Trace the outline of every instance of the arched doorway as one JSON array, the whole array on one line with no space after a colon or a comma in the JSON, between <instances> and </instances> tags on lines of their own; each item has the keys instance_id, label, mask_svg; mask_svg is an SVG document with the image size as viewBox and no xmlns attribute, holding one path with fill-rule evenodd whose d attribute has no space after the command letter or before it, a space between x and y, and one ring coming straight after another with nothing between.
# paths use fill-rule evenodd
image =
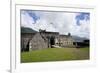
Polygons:
<instances>
[{"instance_id":1,"label":"arched doorway","mask_svg":"<svg viewBox=\"0 0 100 73\"><path fill-rule=\"evenodd\" d=\"M51 37L50 40L50 45L52 49L54 47L51 45L55 45L55 37Z\"/></svg>"},{"instance_id":2,"label":"arched doorway","mask_svg":"<svg viewBox=\"0 0 100 73\"><path fill-rule=\"evenodd\" d=\"M24 51L29 51L29 41L26 46L26 50Z\"/></svg>"}]
</instances>

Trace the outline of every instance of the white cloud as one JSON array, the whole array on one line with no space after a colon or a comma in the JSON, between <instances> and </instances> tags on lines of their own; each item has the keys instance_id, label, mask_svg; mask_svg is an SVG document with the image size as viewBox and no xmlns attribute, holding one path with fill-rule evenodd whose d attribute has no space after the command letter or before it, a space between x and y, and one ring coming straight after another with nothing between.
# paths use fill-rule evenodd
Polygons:
<instances>
[{"instance_id":1,"label":"white cloud","mask_svg":"<svg viewBox=\"0 0 100 73\"><path fill-rule=\"evenodd\" d=\"M33 22L34 22L32 18L32 17L29 16L27 12L26 14L26 12L21 14L21 19L22 17L21 21L21 25L27 27L29 27L33 29L38 31L40 29L46 29L47 31L58 32L61 34L68 34L69 31L72 35L76 35L82 37L87 37L88 39L89 35L89 27L90 29L89 24L89 19L88 21L82 20L80 21L81 25L79 27L76 23L76 20L75 19L76 13L71 13L65 12L67 13L55 12L42 12L36 11L38 12L35 11L36 14L40 16L40 19L38 20L37 21L34 25Z\"/></svg>"},{"instance_id":2,"label":"white cloud","mask_svg":"<svg viewBox=\"0 0 100 73\"><path fill-rule=\"evenodd\" d=\"M24 11L20 12L22 13L21 16L21 26L28 27L32 28L33 26L32 22L33 23L34 22L32 18L28 15L29 14Z\"/></svg>"}]
</instances>

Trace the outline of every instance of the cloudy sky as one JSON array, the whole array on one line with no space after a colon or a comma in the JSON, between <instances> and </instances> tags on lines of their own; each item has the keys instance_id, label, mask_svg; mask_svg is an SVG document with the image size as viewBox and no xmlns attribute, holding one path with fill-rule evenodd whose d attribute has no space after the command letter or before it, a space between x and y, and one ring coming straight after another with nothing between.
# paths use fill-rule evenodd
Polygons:
<instances>
[{"instance_id":1,"label":"cloudy sky","mask_svg":"<svg viewBox=\"0 0 100 73\"><path fill-rule=\"evenodd\" d=\"M41 29L54 32L59 32L60 34L64 34L68 35L66 34L71 33L71 35L73 35L83 37L89 38L90 29L89 25L90 27L90 13L82 12L58 12L46 11L42 11L26 10L21 10L21 26L25 27L29 27L37 31L39 31L39 29Z\"/></svg>"}]
</instances>

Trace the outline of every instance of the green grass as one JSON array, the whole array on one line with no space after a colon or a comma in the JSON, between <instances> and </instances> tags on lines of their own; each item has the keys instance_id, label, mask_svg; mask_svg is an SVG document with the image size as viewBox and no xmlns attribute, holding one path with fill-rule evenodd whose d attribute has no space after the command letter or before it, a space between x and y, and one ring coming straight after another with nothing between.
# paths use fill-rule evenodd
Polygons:
<instances>
[{"instance_id":1,"label":"green grass","mask_svg":"<svg viewBox=\"0 0 100 73\"><path fill-rule=\"evenodd\" d=\"M36 50L28 52L21 52L21 61L22 63L31 62L38 62L53 61L58 61L73 60L84 60L89 59L89 48L77 48L79 49L75 48L47 48L49 49Z\"/></svg>"}]
</instances>

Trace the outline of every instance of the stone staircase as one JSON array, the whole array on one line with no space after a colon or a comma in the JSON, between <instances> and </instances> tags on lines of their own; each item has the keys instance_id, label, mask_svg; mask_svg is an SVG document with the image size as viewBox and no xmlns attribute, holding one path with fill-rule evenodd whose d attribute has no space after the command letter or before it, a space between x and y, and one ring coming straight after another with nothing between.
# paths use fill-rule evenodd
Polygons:
<instances>
[{"instance_id":1,"label":"stone staircase","mask_svg":"<svg viewBox=\"0 0 100 73\"><path fill-rule=\"evenodd\" d=\"M61 47L56 45L52 45L53 48L63 48Z\"/></svg>"}]
</instances>

